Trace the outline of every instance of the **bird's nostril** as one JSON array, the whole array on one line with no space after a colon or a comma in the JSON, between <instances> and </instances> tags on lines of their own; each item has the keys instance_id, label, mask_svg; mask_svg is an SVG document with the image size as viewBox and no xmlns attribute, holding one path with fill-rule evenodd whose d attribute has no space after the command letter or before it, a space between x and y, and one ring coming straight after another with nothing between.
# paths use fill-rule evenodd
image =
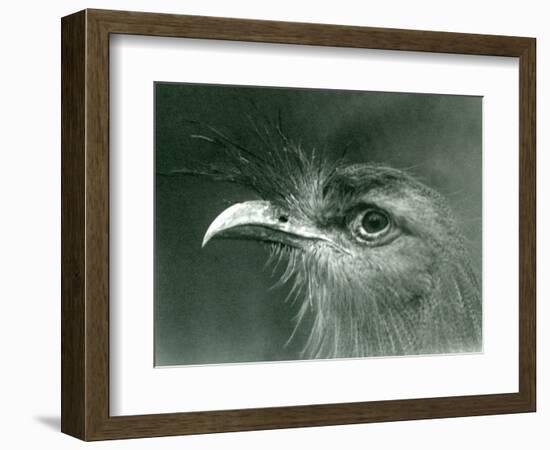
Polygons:
<instances>
[{"instance_id":1,"label":"bird's nostril","mask_svg":"<svg viewBox=\"0 0 550 450\"><path fill-rule=\"evenodd\" d=\"M288 216L284 215L280 215L278 221L279 219L279 222L283 223L287 223L288 221Z\"/></svg>"}]
</instances>

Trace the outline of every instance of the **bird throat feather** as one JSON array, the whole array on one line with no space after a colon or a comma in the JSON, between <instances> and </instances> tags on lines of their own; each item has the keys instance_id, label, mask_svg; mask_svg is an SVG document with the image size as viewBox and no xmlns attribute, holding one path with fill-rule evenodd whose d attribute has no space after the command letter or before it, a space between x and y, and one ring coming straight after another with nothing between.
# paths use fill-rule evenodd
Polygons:
<instances>
[{"instance_id":1,"label":"bird throat feather","mask_svg":"<svg viewBox=\"0 0 550 450\"><path fill-rule=\"evenodd\" d=\"M292 284L287 299L301 302L299 311L295 319L295 329L289 341L295 338L301 327L309 327L303 346L302 357L310 359L471 352L479 351L481 343L481 316L479 290L475 277L464 268L464 263L437 261L421 294L409 293L407 284L388 276L374 285L369 285L361 275L353 273L341 258L321 247L306 252L272 244L270 262L277 266L280 261L286 261L286 267L282 272L279 284Z\"/></svg>"}]
</instances>

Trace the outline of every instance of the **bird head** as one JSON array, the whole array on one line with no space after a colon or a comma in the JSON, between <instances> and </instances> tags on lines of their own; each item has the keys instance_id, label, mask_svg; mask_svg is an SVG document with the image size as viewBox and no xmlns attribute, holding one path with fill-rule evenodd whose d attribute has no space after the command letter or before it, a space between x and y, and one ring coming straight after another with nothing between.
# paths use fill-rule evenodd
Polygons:
<instances>
[{"instance_id":1,"label":"bird head","mask_svg":"<svg viewBox=\"0 0 550 450\"><path fill-rule=\"evenodd\" d=\"M238 183L255 191L260 198L234 204L219 214L208 227L202 243L203 247L216 239L254 240L269 245L275 258L284 258L288 265L280 281L292 283L291 292L302 301L297 321L297 327L309 314L311 327L302 357L315 358L353 357L471 351L479 350L481 339L481 309L479 287L468 257L459 228L444 197L404 171L376 164L346 164L343 160L329 161L314 151L308 152L287 140L278 147L258 155L221 137L226 159L223 163L187 173L206 175L218 180Z\"/></svg>"}]
</instances>

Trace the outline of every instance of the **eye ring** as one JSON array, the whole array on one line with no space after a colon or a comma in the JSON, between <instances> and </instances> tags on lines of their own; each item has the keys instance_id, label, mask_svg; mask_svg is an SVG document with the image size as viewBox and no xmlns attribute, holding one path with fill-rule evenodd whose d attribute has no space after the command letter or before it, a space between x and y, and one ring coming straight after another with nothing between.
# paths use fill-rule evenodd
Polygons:
<instances>
[{"instance_id":1,"label":"eye ring","mask_svg":"<svg viewBox=\"0 0 550 450\"><path fill-rule=\"evenodd\" d=\"M372 242L386 235L391 231L393 224L390 215L385 211L379 208L373 207L369 207L357 214L350 225L351 230L355 237L362 241Z\"/></svg>"}]
</instances>

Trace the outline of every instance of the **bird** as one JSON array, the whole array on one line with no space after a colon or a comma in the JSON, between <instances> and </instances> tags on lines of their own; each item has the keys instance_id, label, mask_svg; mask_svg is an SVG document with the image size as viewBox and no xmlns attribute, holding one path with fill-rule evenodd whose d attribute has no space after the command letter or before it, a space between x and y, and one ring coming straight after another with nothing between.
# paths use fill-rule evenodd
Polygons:
<instances>
[{"instance_id":1,"label":"bird","mask_svg":"<svg viewBox=\"0 0 550 450\"><path fill-rule=\"evenodd\" d=\"M314 148L308 149L287 137L278 124L272 131L255 129L259 144L254 150L208 125L208 133L192 135L221 148L219 159L213 162L199 163L171 171L171 175L205 176L217 182L236 183L249 189L252 198L231 205L214 218L205 232L202 248L218 239L252 240L269 247L270 261L287 263L278 284L289 285L289 294L299 305L294 334L300 327L308 326L300 356L306 359L354 358L430 354L478 352L482 350L482 308L480 283L466 247L466 241L446 198L408 171L379 163L347 161L345 157L330 158Z\"/></svg>"}]
</instances>

